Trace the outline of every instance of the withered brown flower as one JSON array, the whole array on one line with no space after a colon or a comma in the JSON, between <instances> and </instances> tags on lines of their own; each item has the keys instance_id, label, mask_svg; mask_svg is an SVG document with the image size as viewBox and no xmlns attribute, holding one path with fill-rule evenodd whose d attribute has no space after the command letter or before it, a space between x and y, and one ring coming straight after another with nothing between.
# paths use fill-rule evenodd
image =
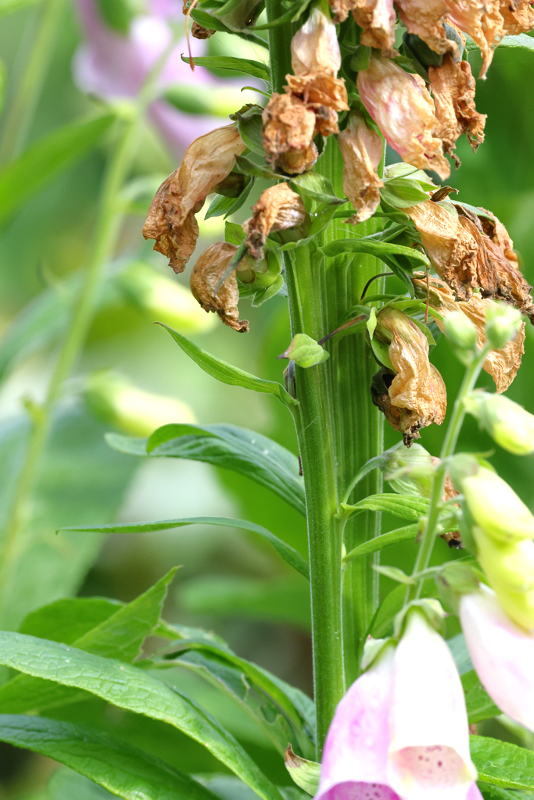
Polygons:
<instances>
[{"instance_id":1,"label":"withered brown flower","mask_svg":"<svg viewBox=\"0 0 534 800\"><path fill-rule=\"evenodd\" d=\"M475 325L477 332L477 342L480 347L486 343L485 328L485 316L488 305L492 302L490 298L483 298L474 294L467 300L456 300L453 291L445 282L436 277L418 273L414 275L414 284L420 295L428 298L428 302L445 316L448 312L461 311ZM508 388L514 379L520 366L524 350L525 332L525 325L523 322L516 336L501 349L491 351L486 359L483 368L494 380L497 392L502 393ZM443 322L438 319L436 324L443 329Z\"/></svg>"},{"instance_id":2,"label":"withered brown flower","mask_svg":"<svg viewBox=\"0 0 534 800\"><path fill-rule=\"evenodd\" d=\"M486 116L477 112L475 105L475 82L470 65L467 61L455 61L449 53L444 57L442 65L437 67L430 67L428 71L430 86L435 105L437 119L439 124L433 133L442 140L445 152L454 156L456 141L462 133L466 133L471 145L474 150L484 141L484 131Z\"/></svg>"},{"instance_id":3,"label":"withered brown flower","mask_svg":"<svg viewBox=\"0 0 534 800\"><path fill-rule=\"evenodd\" d=\"M375 335L381 336L388 344L388 354L394 372L382 372L383 391L374 383L373 401L383 412L391 426L403 433L404 441L408 445L419 436L419 430L433 423L441 424L445 418L447 402L445 384L439 372L429 361L429 346L427 338L424 333L411 318L396 309L386 306L378 315Z\"/></svg>"},{"instance_id":4,"label":"withered brown flower","mask_svg":"<svg viewBox=\"0 0 534 800\"><path fill-rule=\"evenodd\" d=\"M447 12L447 0L395 0L401 20L409 32L416 35L421 39L436 53L443 53L454 50L454 43L447 38L444 26L444 19Z\"/></svg>"},{"instance_id":5,"label":"withered brown flower","mask_svg":"<svg viewBox=\"0 0 534 800\"><path fill-rule=\"evenodd\" d=\"M275 169L279 169L289 174L300 174L310 169L318 158L318 152L313 140L316 122L315 114L306 105L302 100L289 94L282 94L274 93L263 112L263 144L268 160Z\"/></svg>"},{"instance_id":6,"label":"withered brown flower","mask_svg":"<svg viewBox=\"0 0 534 800\"><path fill-rule=\"evenodd\" d=\"M285 230L299 226L305 221L306 217L305 209L301 199L298 194L291 190L287 183L280 183L266 189L262 194L253 209L253 216L243 225L247 236L246 242L249 253L256 259L263 259L265 241L270 233Z\"/></svg>"},{"instance_id":7,"label":"withered brown flower","mask_svg":"<svg viewBox=\"0 0 534 800\"><path fill-rule=\"evenodd\" d=\"M190 282L192 293L201 306L208 312L215 312L225 324L239 332L246 332L249 328L248 321L239 319L238 303L239 299L239 291L235 271L225 278L223 278L238 248L228 243L217 243L212 245L200 256L192 270Z\"/></svg>"},{"instance_id":8,"label":"withered brown flower","mask_svg":"<svg viewBox=\"0 0 534 800\"><path fill-rule=\"evenodd\" d=\"M504 29L506 34L515 35L534 29L534 6L531 0L501 0L501 5L500 9L504 20Z\"/></svg>"},{"instance_id":9,"label":"withered brown flower","mask_svg":"<svg viewBox=\"0 0 534 800\"><path fill-rule=\"evenodd\" d=\"M483 296L506 301L534 320L534 305L530 294L531 288L518 268L518 259L513 250L513 244L504 227L496 218L487 219L482 215L478 215L461 205L448 202L438 203L430 200L404 210L413 221L421 237L422 243L435 269L451 288L458 299L467 299L478 289Z\"/></svg>"},{"instance_id":10,"label":"withered brown flower","mask_svg":"<svg viewBox=\"0 0 534 800\"><path fill-rule=\"evenodd\" d=\"M381 50L386 54L394 54L395 30L396 18L392 0L355 0L352 4L352 13L356 22L362 29L360 41L363 45Z\"/></svg>"},{"instance_id":11,"label":"withered brown flower","mask_svg":"<svg viewBox=\"0 0 534 800\"><path fill-rule=\"evenodd\" d=\"M503 17L501 13L501 0L446 0L448 19L462 31L470 36L480 49L483 59L480 77L484 78L492 61L494 49L505 34Z\"/></svg>"},{"instance_id":12,"label":"withered brown flower","mask_svg":"<svg viewBox=\"0 0 534 800\"><path fill-rule=\"evenodd\" d=\"M377 124L389 143L401 156L403 160L422 169L433 169L444 179L450 174L450 167L444 155L441 139L434 135L434 131L439 128L433 99L420 76L406 72L391 60L377 56L373 56L367 69L359 72L357 83L361 99L370 115Z\"/></svg>"},{"instance_id":13,"label":"withered brown flower","mask_svg":"<svg viewBox=\"0 0 534 800\"><path fill-rule=\"evenodd\" d=\"M383 145L381 137L367 126L362 116L358 114L352 114L344 131L339 135L338 139L344 164L343 185L344 191L356 210L356 214L347 221L357 223L368 219L375 213L380 201L380 187L384 185L377 173L377 168L381 160L383 149Z\"/></svg>"},{"instance_id":14,"label":"withered brown flower","mask_svg":"<svg viewBox=\"0 0 534 800\"><path fill-rule=\"evenodd\" d=\"M187 149L180 167L171 174L160 186L152 202L143 229L143 237L156 240L154 249L169 258L169 264L175 272L182 272L195 247L198 236L198 224L194 215L201 209L207 196L233 169L235 157L244 151L245 147L235 126L229 125L215 130L196 139Z\"/></svg>"},{"instance_id":15,"label":"withered brown flower","mask_svg":"<svg viewBox=\"0 0 534 800\"><path fill-rule=\"evenodd\" d=\"M321 72L335 76L341 67L341 55L335 27L332 22L316 7L306 21L294 35L291 42L291 56L292 70L295 75L304 75L312 73Z\"/></svg>"}]
</instances>

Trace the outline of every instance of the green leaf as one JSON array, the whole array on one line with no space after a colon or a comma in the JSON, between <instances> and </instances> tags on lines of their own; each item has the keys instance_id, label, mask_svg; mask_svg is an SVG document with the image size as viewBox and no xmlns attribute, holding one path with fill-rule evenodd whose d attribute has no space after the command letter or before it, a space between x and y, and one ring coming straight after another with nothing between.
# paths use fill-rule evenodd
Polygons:
<instances>
[{"instance_id":1,"label":"green leaf","mask_svg":"<svg viewBox=\"0 0 534 800\"><path fill-rule=\"evenodd\" d=\"M305 506L303 481L299 475L298 460L293 454L272 440L253 431L231 425L163 425L147 441L111 434L106 438L113 448L132 454L157 457L161 456L187 459L205 462L240 473L273 491L297 510L304 514Z\"/></svg>"},{"instance_id":2,"label":"green leaf","mask_svg":"<svg viewBox=\"0 0 534 800\"><path fill-rule=\"evenodd\" d=\"M329 353L314 339L303 333L299 333L294 336L287 350L283 353L283 357L292 360L301 368L309 368L322 363L329 358Z\"/></svg>"},{"instance_id":3,"label":"green leaf","mask_svg":"<svg viewBox=\"0 0 534 800\"><path fill-rule=\"evenodd\" d=\"M256 163L244 156L236 156L235 161L237 170L245 175L262 178L270 180L274 179L278 179L278 175L266 165L261 165Z\"/></svg>"},{"instance_id":4,"label":"green leaf","mask_svg":"<svg viewBox=\"0 0 534 800\"><path fill-rule=\"evenodd\" d=\"M499 709L493 702L482 685L475 670L470 670L461 676L469 719L470 724L475 724L485 720L493 718L501 714Z\"/></svg>"},{"instance_id":5,"label":"green leaf","mask_svg":"<svg viewBox=\"0 0 534 800\"><path fill-rule=\"evenodd\" d=\"M377 565L373 567L377 572L392 580L405 585L415 585L415 579L408 575L398 567L385 565Z\"/></svg>"},{"instance_id":6,"label":"green leaf","mask_svg":"<svg viewBox=\"0 0 534 800\"><path fill-rule=\"evenodd\" d=\"M220 800L256 800L255 795L245 786L233 777L225 775L216 775L203 778L203 783L213 791ZM294 787L280 788L284 800L307 800L307 795Z\"/></svg>"},{"instance_id":7,"label":"green leaf","mask_svg":"<svg viewBox=\"0 0 534 800\"><path fill-rule=\"evenodd\" d=\"M252 29L234 30L225 25L222 21L218 19L214 16L198 8L193 8L190 14L191 18L195 20L198 24L207 29L229 33L233 33L244 39L264 47L268 47L266 41L262 38L252 33Z\"/></svg>"},{"instance_id":8,"label":"green leaf","mask_svg":"<svg viewBox=\"0 0 534 800\"><path fill-rule=\"evenodd\" d=\"M417 535L419 528L418 524L413 524L390 531L361 544L353 549L343 558L344 562L365 556L401 541L413 539Z\"/></svg>"},{"instance_id":9,"label":"green leaf","mask_svg":"<svg viewBox=\"0 0 534 800\"><path fill-rule=\"evenodd\" d=\"M119 797L131 800L172 800L181 797L191 800L214 800L214 795L189 776L179 772L166 763L109 736L81 725L44 718L0 714L0 740L15 746L24 748L56 760L84 775Z\"/></svg>"},{"instance_id":10,"label":"green leaf","mask_svg":"<svg viewBox=\"0 0 534 800\"><path fill-rule=\"evenodd\" d=\"M298 405L298 401L289 394L281 384L275 381L265 380L219 359L202 349L167 325L161 324L183 351L208 374L223 383L240 387L262 393L272 394L289 408Z\"/></svg>"},{"instance_id":11,"label":"green leaf","mask_svg":"<svg viewBox=\"0 0 534 800\"><path fill-rule=\"evenodd\" d=\"M204 219L209 219L221 215L225 217L232 215L244 205L249 195L254 184L254 179L249 178L246 182L244 189L237 197L228 197L220 195L215 195L204 215Z\"/></svg>"},{"instance_id":12,"label":"green leaf","mask_svg":"<svg viewBox=\"0 0 534 800\"><path fill-rule=\"evenodd\" d=\"M237 115L237 124L240 136L247 147L251 152L259 155L263 159L265 155L263 147L263 133L262 108L258 106L254 106L243 113Z\"/></svg>"},{"instance_id":13,"label":"green leaf","mask_svg":"<svg viewBox=\"0 0 534 800\"><path fill-rule=\"evenodd\" d=\"M292 2L288 11L270 22L254 26L253 30L267 30L299 20L311 3L311 0L300 0L300 2Z\"/></svg>"},{"instance_id":14,"label":"green leaf","mask_svg":"<svg viewBox=\"0 0 534 800\"><path fill-rule=\"evenodd\" d=\"M40 795L37 797L31 796L26 800L66 800L66 798L76 798L76 800L113 800L117 795L111 794L102 787L81 775L65 767L56 770L49 781L47 787L46 795Z\"/></svg>"},{"instance_id":15,"label":"green leaf","mask_svg":"<svg viewBox=\"0 0 534 800\"><path fill-rule=\"evenodd\" d=\"M391 632L393 620L400 610L404 607L404 603L406 594L406 587L401 584L396 586L389 592L381 603L370 624L369 632L373 637L378 639L390 634Z\"/></svg>"},{"instance_id":16,"label":"green leaf","mask_svg":"<svg viewBox=\"0 0 534 800\"><path fill-rule=\"evenodd\" d=\"M533 800L533 795L531 791L526 792L515 790L509 790L487 784L483 782L479 782L479 787L482 792L484 800Z\"/></svg>"},{"instance_id":17,"label":"green leaf","mask_svg":"<svg viewBox=\"0 0 534 800\"><path fill-rule=\"evenodd\" d=\"M72 123L61 128L34 144L12 163L4 167L0 172L0 223L4 222L10 217L47 181L74 161L81 158L93 149L106 131L110 128L115 119L114 114L107 114L84 121Z\"/></svg>"},{"instance_id":18,"label":"green leaf","mask_svg":"<svg viewBox=\"0 0 534 800\"><path fill-rule=\"evenodd\" d=\"M270 543L284 561L305 577L309 578L309 571L305 560L296 550L265 528L247 520L219 517L191 517L141 523L111 524L96 526L77 526L61 528L61 532L89 532L121 534L128 534L161 531L192 525L210 525L228 528L233 528L255 534Z\"/></svg>"},{"instance_id":19,"label":"green leaf","mask_svg":"<svg viewBox=\"0 0 534 800\"><path fill-rule=\"evenodd\" d=\"M113 614L109 615L93 628L87 630L74 641L67 632L67 641L80 649L103 656L112 656L125 661L131 661L137 656L144 641L158 624L168 587L175 575L177 569L172 569L152 587L128 604L116 606ZM0 707L3 712L14 712L18 713L46 709L80 700L80 693L49 682L22 675L18 675L0 687ZM71 612L76 613L80 605L70 603ZM48 614L55 614L55 604L48 606ZM44 614L40 613L41 628ZM60 631L55 630L56 637ZM73 622L74 630L77 623Z\"/></svg>"},{"instance_id":20,"label":"green leaf","mask_svg":"<svg viewBox=\"0 0 534 800\"><path fill-rule=\"evenodd\" d=\"M480 780L494 785L512 789L529 790L534 790L534 752L510 743L483 736L470 736L471 755L479 774Z\"/></svg>"},{"instance_id":21,"label":"green leaf","mask_svg":"<svg viewBox=\"0 0 534 800\"><path fill-rule=\"evenodd\" d=\"M124 605L117 601L102 597L73 597L59 599L32 612L25 617L19 628L18 632L68 644L72 644L90 630L104 622Z\"/></svg>"},{"instance_id":22,"label":"green leaf","mask_svg":"<svg viewBox=\"0 0 534 800\"><path fill-rule=\"evenodd\" d=\"M35 5L40 0L0 0L0 17L6 14L13 12L31 5Z\"/></svg>"},{"instance_id":23,"label":"green leaf","mask_svg":"<svg viewBox=\"0 0 534 800\"><path fill-rule=\"evenodd\" d=\"M0 663L24 673L80 689L98 697L118 707L171 725L202 745L239 777L265 800L280 800L281 796L276 787L269 781L230 733L189 699L134 666L112 659L99 656L68 646L12 632L0 632Z\"/></svg>"},{"instance_id":24,"label":"green leaf","mask_svg":"<svg viewBox=\"0 0 534 800\"><path fill-rule=\"evenodd\" d=\"M415 495L400 495L393 493L385 493L381 494L370 495L353 505L343 504L342 507L349 516L365 511L371 511L388 513L401 518L416 522L420 517L428 512L429 503L428 499Z\"/></svg>"},{"instance_id":25,"label":"green leaf","mask_svg":"<svg viewBox=\"0 0 534 800\"><path fill-rule=\"evenodd\" d=\"M348 253L364 253L375 257L388 263L391 257L403 257L409 261L414 262L418 267L430 265L428 258L424 253L412 248L397 244L370 239L362 238L353 238L351 239L340 239L330 243L323 247L323 252L328 256L335 256Z\"/></svg>"},{"instance_id":26,"label":"green leaf","mask_svg":"<svg viewBox=\"0 0 534 800\"><path fill-rule=\"evenodd\" d=\"M227 56L196 56L192 58L182 56L182 60L187 63L202 66L208 69L223 69L237 72L267 81L270 81L270 73L268 65L256 60L250 59Z\"/></svg>"}]
</instances>

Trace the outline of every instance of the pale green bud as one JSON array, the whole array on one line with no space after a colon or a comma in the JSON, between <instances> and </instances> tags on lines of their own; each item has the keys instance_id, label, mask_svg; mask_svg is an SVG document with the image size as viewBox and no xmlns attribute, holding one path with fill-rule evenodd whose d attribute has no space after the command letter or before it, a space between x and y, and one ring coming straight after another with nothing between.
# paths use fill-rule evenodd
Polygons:
<instances>
[{"instance_id":1,"label":"pale green bud","mask_svg":"<svg viewBox=\"0 0 534 800\"><path fill-rule=\"evenodd\" d=\"M488 304L485 315L486 321L485 327L487 340L493 349L500 349L505 346L507 342L514 338L518 333L521 323L521 315L518 310L507 304L503 303L492 302Z\"/></svg>"},{"instance_id":2,"label":"pale green bud","mask_svg":"<svg viewBox=\"0 0 534 800\"><path fill-rule=\"evenodd\" d=\"M469 514L475 525L481 528L486 534L503 543L510 543L534 538L534 517L528 508L506 482L490 469L476 465L472 472L459 470L453 466L453 480L464 497Z\"/></svg>"},{"instance_id":3,"label":"pale green bud","mask_svg":"<svg viewBox=\"0 0 534 800\"><path fill-rule=\"evenodd\" d=\"M320 773L320 763L309 760L297 755L289 745L285 752L284 757L285 766L294 783L309 795L315 795L319 787Z\"/></svg>"},{"instance_id":4,"label":"pale green bud","mask_svg":"<svg viewBox=\"0 0 534 800\"><path fill-rule=\"evenodd\" d=\"M459 311L452 311L444 315L444 329L447 336L454 346L462 350L467 350L474 351L477 344L477 330L475 326L463 312Z\"/></svg>"},{"instance_id":5,"label":"pale green bud","mask_svg":"<svg viewBox=\"0 0 534 800\"><path fill-rule=\"evenodd\" d=\"M84 393L85 400L96 416L124 433L136 436L147 436L160 426L171 423L192 423L196 421L193 413L188 405L174 398L150 393L139 389L117 374L104 372L94 374L88 379Z\"/></svg>"},{"instance_id":6,"label":"pale green bud","mask_svg":"<svg viewBox=\"0 0 534 800\"><path fill-rule=\"evenodd\" d=\"M287 358L293 361L299 366L305 368L312 367L327 360L330 354L316 341L306 334L301 333L295 335L286 351L281 356Z\"/></svg>"},{"instance_id":7,"label":"pale green bud","mask_svg":"<svg viewBox=\"0 0 534 800\"><path fill-rule=\"evenodd\" d=\"M528 540L505 544L495 541L492 537L488 536L479 528L475 527L473 532L478 552L478 559L489 583L495 592L502 607L512 620L528 630L534 630L534 542Z\"/></svg>"},{"instance_id":8,"label":"pale green bud","mask_svg":"<svg viewBox=\"0 0 534 800\"><path fill-rule=\"evenodd\" d=\"M414 442L409 449L400 441L399 444L393 447L384 453L384 478L395 492L410 494L420 494L424 496L429 496L431 491L434 468L434 462L432 457L424 447Z\"/></svg>"},{"instance_id":9,"label":"pale green bud","mask_svg":"<svg viewBox=\"0 0 534 800\"><path fill-rule=\"evenodd\" d=\"M467 411L476 417L481 427L486 430L499 445L510 452L519 455L525 455L534 452L534 415L526 411L523 407L511 400L499 394L492 394L479 390L472 393L465 399L464 404Z\"/></svg>"}]
</instances>

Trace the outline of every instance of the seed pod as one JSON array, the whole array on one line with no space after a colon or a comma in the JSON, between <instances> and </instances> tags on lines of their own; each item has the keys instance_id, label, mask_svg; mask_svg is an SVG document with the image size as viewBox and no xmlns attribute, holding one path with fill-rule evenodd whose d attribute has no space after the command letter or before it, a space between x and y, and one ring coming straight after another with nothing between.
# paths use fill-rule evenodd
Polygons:
<instances>
[{"instance_id":1,"label":"seed pod","mask_svg":"<svg viewBox=\"0 0 534 800\"><path fill-rule=\"evenodd\" d=\"M290 174L299 174L311 169L318 157L318 152L313 140L316 121L315 115L301 99L288 94L280 94L274 93L263 112L263 145L268 160L274 168Z\"/></svg>"},{"instance_id":2,"label":"seed pod","mask_svg":"<svg viewBox=\"0 0 534 800\"><path fill-rule=\"evenodd\" d=\"M169 264L175 272L182 272L195 247L198 236L198 225L195 215L201 208L206 198L225 177L232 171L236 155L241 154L245 148L235 125L229 125L215 130L197 139L187 148L181 166L167 178L158 189L150 208L143 229L143 236L147 239L156 239L154 249L169 258Z\"/></svg>"},{"instance_id":3,"label":"seed pod","mask_svg":"<svg viewBox=\"0 0 534 800\"><path fill-rule=\"evenodd\" d=\"M239 292L235 271L225 278L225 274L237 250L236 246L226 243L217 243L210 246L196 262L191 275L191 288L193 295L205 311L217 313L220 319L228 326L239 332L247 332L249 328L248 321L239 319L238 303L239 299Z\"/></svg>"},{"instance_id":4,"label":"seed pod","mask_svg":"<svg viewBox=\"0 0 534 800\"><path fill-rule=\"evenodd\" d=\"M253 216L243 225L247 236L246 242L249 253L256 259L262 259L264 255L264 248L265 242L270 233L294 228L303 224L306 219L306 212L302 201L298 194L291 190L287 183L280 183L268 188L263 192L253 210Z\"/></svg>"},{"instance_id":5,"label":"seed pod","mask_svg":"<svg viewBox=\"0 0 534 800\"><path fill-rule=\"evenodd\" d=\"M348 125L338 138L344 164L343 189L356 210L356 214L347 221L354 223L362 222L372 217L380 202L380 187L384 186L376 171L381 160L383 149L382 140L378 134L367 126L363 118L357 114L351 114Z\"/></svg>"}]
</instances>

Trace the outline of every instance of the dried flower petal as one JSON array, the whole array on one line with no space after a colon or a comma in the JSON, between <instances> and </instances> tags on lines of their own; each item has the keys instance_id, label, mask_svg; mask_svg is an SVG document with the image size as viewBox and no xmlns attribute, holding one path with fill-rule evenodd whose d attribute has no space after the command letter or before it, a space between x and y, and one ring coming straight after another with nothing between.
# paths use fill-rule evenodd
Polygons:
<instances>
[{"instance_id":1,"label":"dried flower petal","mask_svg":"<svg viewBox=\"0 0 534 800\"><path fill-rule=\"evenodd\" d=\"M308 108L314 108L324 106L339 111L349 109L347 98L347 93L344 81L325 72L320 72L312 74L298 76L289 74L286 76L287 84L286 89L292 94L302 99Z\"/></svg>"},{"instance_id":2,"label":"dried flower petal","mask_svg":"<svg viewBox=\"0 0 534 800\"><path fill-rule=\"evenodd\" d=\"M227 325L237 331L242 332L248 331L249 323L245 320L240 320L238 307L239 293L235 272L223 280L226 271L237 250L234 245L226 243L217 243L210 246L197 261L192 271L190 283L193 295L205 311L217 313L221 320Z\"/></svg>"},{"instance_id":3,"label":"dried flower petal","mask_svg":"<svg viewBox=\"0 0 534 800\"><path fill-rule=\"evenodd\" d=\"M330 7L333 20L337 23L345 21L351 11L354 7L356 0L329 0Z\"/></svg>"},{"instance_id":4,"label":"dried flower petal","mask_svg":"<svg viewBox=\"0 0 534 800\"><path fill-rule=\"evenodd\" d=\"M280 169L289 174L299 174L311 168L317 159L318 153L313 141L316 122L315 114L299 98L286 94L280 94L274 93L263 112L263 145L269 161L275 168Z\"/></svg>"},{"instance_id":5,"label":"dried flower petal","mask_svg":"<svg viewBox=\"0 0 534 800\"><path fill-rule=\"evenodd\" d=\"M291 49L292 71L297 76L320 72L335 76L341 67L341 55L335 25L316 7L305 23L294 35L291 42Z\"/></svg>"},{"instance_id":6,"label":"dried flower petal","mask_svg":"<svg viewBox=\"0 0 534 800\"><path fill-rule=\"evenodd\" d=\"M205 28L195 21L193 21L191 29L191 35L195 38L203 40L209 38L217 32L214 30Z\"/></svg>"},{"instance_id":7,"label":"dried flower petal","mask_svg":"<svg viewBox=\"0 0 534 800\"><path fill-rule=\"evenodd\" d=\"M291 190L287 183L281 183L270 187L263 192L253 209L253 215L244 225L247 236L246 241L249 253L256 259L263 259L263 250L266 239L270 233L295 227L303 223L306 217L305 209L301 199L298 194Z\"/></svg>"},{"instance_id":8,"label":"dried flower petal","mask_svg":"<svg viewBox=\"0 0 534 800\"><path fill-rule=\"evenodd\" d=\"M394 48L396 16L393 7L393 0L354 0L352 7L353 16L356 22L362 29L362 33L360 41L363 45L381 50L385 53L392 53Z\"/></svg>"},{"instance_id":9,"label":"dried flower petal","mask_svg":"<svg viewBox=\"0 0 534 800\"><path fill-rule=\"evenodd\" d=\"M486 116L478 113L475 106L475 83L469 63L465 61L454 62L452 55L446 55L441 66L437 67L430 67L428 71L431 91L434 99L439 126L434 132L443 142L445 153L454 154L456 141L462 133L466 133L473 149L477 148L484 140L484 129Z\"/></svg>"},{"instance_id":10,"label":"dried flower petal","mask_svg":"<svg viewBox=\"0 0 534 800\"><path fill-rule=\"evenodd\" d=\"M182 272L195 247L198 236L198 226L195 215L201 208L207 196L233 169L235 156L243 152L245 147L235 126L229 125L215 130L197 139L187 148L181 166L167 178L159 188L152 202L143 229L143 236L147 239L156 239L154 249L168 257L170 266L177 272Z\"/></svg>"},{"instance_id":11,"label":"dried flower petal","mask_svg":"<svg viewBox=\"0 0 534 800\"><path fill-rule=\"evenodd\" d=\"M434 102L421 77L417 75L408 73L392 61L373 55L368 69L359 72L357 83L362 101L371 116L378 125L388 142L401 156L404 160L422 169L433 169L444 179L450 174L450 167L443 153L442 141L432 133L440 126L436 117Z\"/></svg>"},{"instance_id":12,"label":"dried flower petal","mask_svg":"<svg viewBox=\"0 0 534 800\"><path fill-rule=\"evenodd\" d=\"M347 221L355 223L364 221L370 218L376 210L380 201L380 188L383 184L376 171L381 159L383 150L382 140L379 135L367 126L363 118L357 114L352 114L345 130L340 134L338 139L344 163L343 190L358 212Z\"/></svg>"},{"instance_id":13,"label":"dried flower petal","mask_svg":"<svg viewBox=\"0 0 534 800\"><path fill-rule=\"evenodd\" d=\"M484 78L493 58L493 51L505 33L504 28L504 22L500 7L503 0L446 0L448 17L459 29L470 36L481 50L483 60L480 77Z\"/></svg>"},{"instance_id":14,"label":"dried flower petal","mask_svg":"<svg viewBox=\"0 0 534 800\"><path fill-rule=\"evenodd\" d=\"M375 394L373 400L383 412L392 426L403 433L406 444L419 437L419 430L433 423L441 424L445 418L446 408L446 387L440 374L428 359L429 345L426 336L416 323L403 313L386 306L378 315L377 332L389 340L388 354L395 375L387 388L387 394Z\"/></svg>"},{"instance_id":15,"label":"dried flower petal","mask_svg":"<svg viewBox=\"0 0 534 800\"><path fill-rule=\"evenodd\" d=\"M485 328L485 313L488 306L492 301L473 294L468 301L456 301L453 292L446 283L435 277L428 278L420 273L414 277L414 284L420 289L423 296L427 295L431 304L443 312L454 311L462 311L477 328L477 344L481 347L486 343ZM484 369L494 380L497 392L502 393L511 385L521 364L522 356L524 352L525 330L524 322L517 335L502 348L490 352L484 364ZM438 327L443 328L441 321L437 320Z\"/></svg>"},{"instance_id":16,"label":"dried flower petal","mask_svg":"<svg viewBox=\"0 0 534 800\"><path fill-rule=\"evenodd\" d=\"M409 32L420 37L435 53L444 53L454 49L454 43L447 38L444 26L444 18L447 12L447 5L446 0L397 0L396 4L398 8L401 20Z\"/></svg>"},{"instance_id":17,"label":"dried flower petal","mask_svg":"<svg viewBox=\"0 0 534 800\"><path fill-rule=\"evenodd\" d=\"M532 30L534 27L534 6L531 0L501 0L501 6L500 10L504 20L504 30L506 34L515 35Z\"/></svg>"}]
</instances>

